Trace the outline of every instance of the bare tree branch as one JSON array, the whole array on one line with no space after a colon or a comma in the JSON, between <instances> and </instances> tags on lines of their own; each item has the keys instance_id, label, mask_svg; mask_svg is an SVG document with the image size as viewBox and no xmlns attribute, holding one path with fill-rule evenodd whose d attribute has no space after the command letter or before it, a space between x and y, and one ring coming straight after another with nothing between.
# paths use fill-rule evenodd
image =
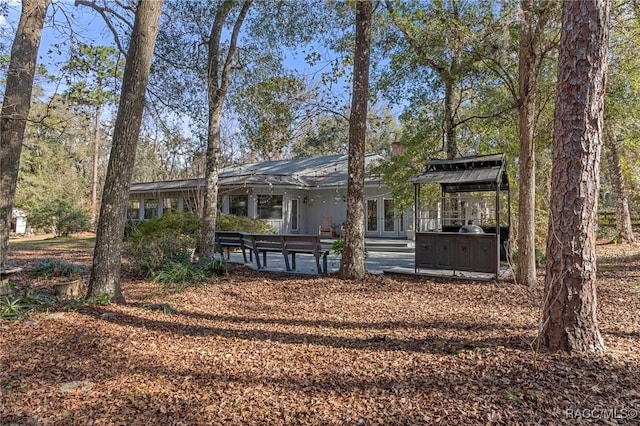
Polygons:
<instances>
[{"instance_id":1,"label":"bare tree branch","mask_svg":"<svg viewBox=\"0 0 640 426\"><path fill-rule=\"evenodd\" d=\"M119 37L118 33L109 16L111 14L130 29L133 29L133 24L124 16L119 13L112 8L106 6L103 7L92 1L86 0L75 0L74 6L83 6L91 8L101 16L112 34L119 51L125 55L127 52ZM132 7L121 6L128 10L132 10Z\"/></svg>"}]
</instances>

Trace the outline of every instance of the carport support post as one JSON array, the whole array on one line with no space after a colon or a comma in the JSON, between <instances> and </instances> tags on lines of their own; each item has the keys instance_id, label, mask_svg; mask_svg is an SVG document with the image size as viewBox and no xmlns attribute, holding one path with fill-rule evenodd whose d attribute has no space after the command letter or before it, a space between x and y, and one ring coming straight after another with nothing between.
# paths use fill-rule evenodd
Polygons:
<instances>
[{"instance_id":1,"label":"carport support post","mask_svg":"<svg viewBox=\"0 0 640 426\"><path fill-rule=\"evenodd\" d=\"M418 228L419 225L420 203L419 185L421 185L417 183L415 184L414 185L414 199L415 203L414 210L414 217L413 221L414 230L416 233L419 229Z\"/></svg>"},{"instance_id":2,"label":"carport support post","mask_svg":"<svg viewBox=\"0 0 640 426\"><path fill-rule=\"evenodd\" d=\"M415 236L419 230L420 219L419 221L420 207L420 184L415 182L414 187L414 203L415 201L414 209L414 269L414 274L418 272L416 257L416 247L418 239Z\"/></svg>"},{"instance_id":3,"label":"carport support post","mask_svg":"<svg viewBox=\"0 0 640 426\"><path fill-rule=\"evenodd\" d=\"M495 209L496 207L496 239L497 237L496 246L497 251L496 266L496 281L499 277L500 265L500 243L501 239L500 230L501 230L500 225L500 191L501 173L498 173L498 177L496 181L496 204Z\"/></svg>"}]
</instances>

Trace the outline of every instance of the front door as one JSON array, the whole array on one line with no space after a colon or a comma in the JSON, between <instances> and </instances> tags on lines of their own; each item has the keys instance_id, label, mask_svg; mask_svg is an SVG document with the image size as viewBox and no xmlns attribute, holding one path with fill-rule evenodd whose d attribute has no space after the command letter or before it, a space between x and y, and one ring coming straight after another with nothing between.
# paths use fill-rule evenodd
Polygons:
<instances>
[{"instance_id":1,"label":"front door","mask_svg":"<svg viewBox=\"0 0 640 426\"><path fill-rule=\"evenodd\" d=\"M382 237L395 238L404 235L404 227L403 216L398 214L396 210L394 200L390 198L379 197L377 198L371 198L366 200L366 211L365 236L370 237Z\"/></svg>"}]
</instances>

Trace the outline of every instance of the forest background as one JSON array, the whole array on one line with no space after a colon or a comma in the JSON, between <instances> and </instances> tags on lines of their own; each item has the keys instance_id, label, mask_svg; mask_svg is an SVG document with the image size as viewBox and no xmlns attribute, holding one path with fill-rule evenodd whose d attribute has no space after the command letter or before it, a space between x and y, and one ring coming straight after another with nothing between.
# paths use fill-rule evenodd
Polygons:
<instances>
[{"instance_id":1,"label":"forest background","mask_svg":"<svg viewBox=\"0 0 640 426\"><path fill-rule=\"evenodd\" d=\"M534 223L536 253L543 254L546 240L550 190L552 130L560 20L560 2L525 2L410 1L379 3L373 16L370 106L365 149L388 157L381 170L399 205L410 206L413 192L407 180L421 172L428 158L505 152L508 157L515 205L521 205L524 171L533 174L534 209L524 209ZM221 164L347 152L353 52L353 9L348 2L262 2L254 2L242 27L221 126ZM95 223L110 150L110 143L134 8L126 2L64 2L53 2L47 13L32 107L21 162L15 205L29 212L52 211L52 203L71 205L91 213ZM217 3L173 1L164 4L141 135L137 148L134 182L194 177L204 174L207 132L206 43ZM624 200L630 217L639 200L637 165L640 148L638 133L638 77L640 12L636 1L618 1L613 6L605 119L605 162L602 169L600 211L616 209ZM524 100L520 86L523 15L531 14L531 51L535 85L530 153L524 159L519 129ZM0 2L2 12L0 50L5 72L20 3ZM403 147L401 155L390 156L393 143ZM231 24L223 29L223 44L228 42ZM513 233L514 242L518 241L519 226ZM627 239L620 226L617 233ZM516 224L521 215L516 208Z\"/></svg>"}]
</instances>

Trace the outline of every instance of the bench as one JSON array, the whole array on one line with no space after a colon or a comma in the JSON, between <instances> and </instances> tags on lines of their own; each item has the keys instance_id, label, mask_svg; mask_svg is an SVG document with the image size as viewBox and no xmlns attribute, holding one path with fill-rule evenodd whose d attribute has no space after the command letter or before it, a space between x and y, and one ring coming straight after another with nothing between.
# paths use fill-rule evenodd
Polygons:
<instances>
[{"instance_id":1,"label":"bench","mask_svg":"<svg viewBox=\"0 0 640 426\"><path fill-rule=\"evenodd\" d=\"M224 257L224 251L226 248L226 259L230 259L230 250L233 248L239 248L242 252L243 257L245 264L247 261L246 252L246 248L243 241L243 233L234 231L215 231L215 244L219 251L220 255Z\"/></svg>"},{"instance_id":2,"label":"bench","mask_svg":"<svg viewBox=\"0 0 640 426\"><path fill-rule=\"evenodd\" d=\"M296 268L296 254L310 254L315 257L318 274L327 274L327 257L329 253L329 250L324 250L320 241L320 235L314 235L292 234L290 235L283 235L284 246L283 250L286 258L291 253L291 266L294 271Z\"/></svg>"},{"instance_id":3,"label":"bench","mask_svg":"<svg viewBox=\"0 0 640 426\"><path fill-rule=\"evenodd\" d=\"M267 264L267 253L282 253L287 271L291 271L296 269L296 254L310 254L315 257L317 270L319 274L327 274L327 257L330 251L323 249L319 235L288 234L284 235L274 234L242 234L242 238L243 246L250 250L250 259L255 255L258 269L266 268ZM260 253L262 253L262 263L260 260ZM291 264L289 261L289 255L291 255Z\"/></svg>"},{"instance_id":4,"label":"bench","mask_svg":"<svg viewBox=\"0 0 640 426\"><path fill-rule=\"evenodd\" d=\"M255 254L257 268L261 269L267 266L267 252L283 253L286 269L288 272L290 269L288 258L284 251L284 246L283 235L273 234L247 234L243 233L242 236L244 247L250 250L250 258ZM262 253L262 265L260 261L260 253Z\"/></svg>"}]
</instances>

